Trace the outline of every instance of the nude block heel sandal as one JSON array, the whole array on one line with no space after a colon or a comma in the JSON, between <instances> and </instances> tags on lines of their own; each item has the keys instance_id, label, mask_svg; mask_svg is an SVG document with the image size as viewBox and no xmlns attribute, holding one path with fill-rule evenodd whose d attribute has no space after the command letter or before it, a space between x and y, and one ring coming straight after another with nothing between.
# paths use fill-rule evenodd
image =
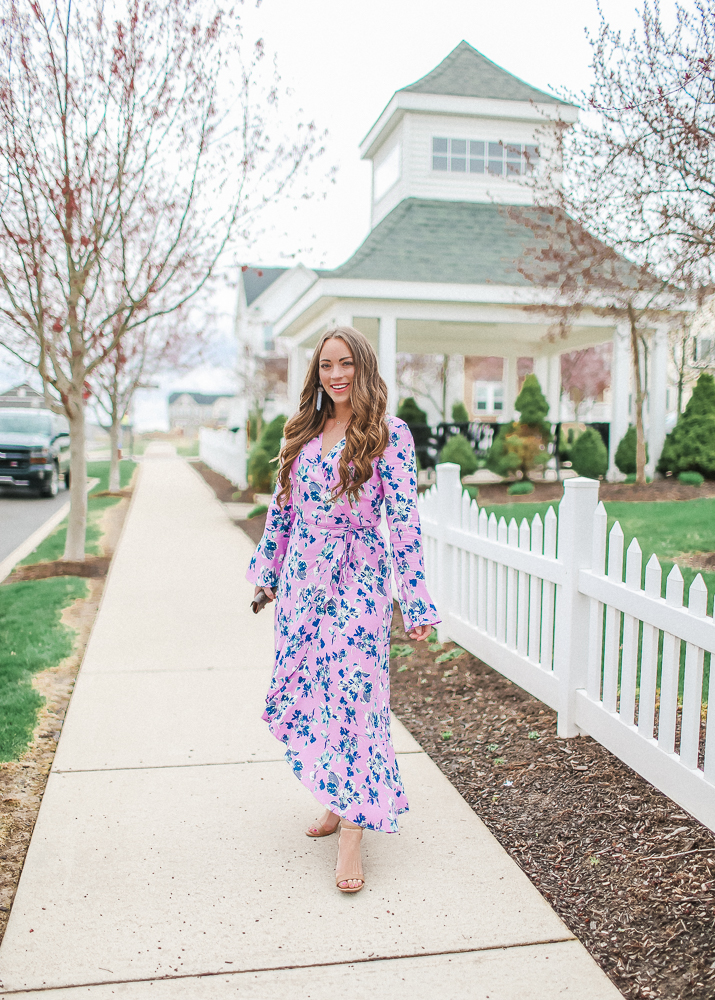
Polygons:
<instances>
[{"instance_id":1,"label":"nude block heel sandal","mask_svg":"<svg viewBox=\"0 0 715 1000\"><path fill-rule=\"evenodd\" d=\"M365 881L365 874L358 868L362 866L355 863L350 871L336 872L336 886L341 892L350 893L358 892L364 887ZM363 831L362 827L344 827L341 821L339 825L340 831L340 838L349 834L351 836L357 834L359 841L362 837ZM360 885L356 887L343 887L338 883L349 880L360 881Z\"/></svg>"}]
</instances>

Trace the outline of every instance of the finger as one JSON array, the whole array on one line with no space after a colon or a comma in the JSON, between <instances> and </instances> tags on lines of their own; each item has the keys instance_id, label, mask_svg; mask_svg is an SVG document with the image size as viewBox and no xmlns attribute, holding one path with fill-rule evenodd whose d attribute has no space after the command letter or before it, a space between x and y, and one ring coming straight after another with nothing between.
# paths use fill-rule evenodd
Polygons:
<instances>
[{"instance_id":1,"label":"finger","mask_svg":"<svg viewBox=\"0 0 715 1000\"><path fill-rule=\"evenodd\" d=\"M268 587L264 587L264 591L267 596L271 602L274 598L274 595L272 589Z\"/></svg>"}]
</instances>

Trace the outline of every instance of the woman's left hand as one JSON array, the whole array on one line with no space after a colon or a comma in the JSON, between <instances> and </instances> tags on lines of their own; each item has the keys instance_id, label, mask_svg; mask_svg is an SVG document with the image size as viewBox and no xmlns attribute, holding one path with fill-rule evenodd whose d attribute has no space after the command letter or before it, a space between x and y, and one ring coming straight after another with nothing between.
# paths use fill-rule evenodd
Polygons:
<instances>
[{"instance_id":1,"label":"woman's left hand","mask_svg":"<svg viewBox=\"0 0 715 1000\"><path fill-rule=\"evenodd\" d=\"M422 626L417 626L408 633L409 638L419 641L426 640L432 631L432 625L420 625Z\"/></svg>"}]
</instances>

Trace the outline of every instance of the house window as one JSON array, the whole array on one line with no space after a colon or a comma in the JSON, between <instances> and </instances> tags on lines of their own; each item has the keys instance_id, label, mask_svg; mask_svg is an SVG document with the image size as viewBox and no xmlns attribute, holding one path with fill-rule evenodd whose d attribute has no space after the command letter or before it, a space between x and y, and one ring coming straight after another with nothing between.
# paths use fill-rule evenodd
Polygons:
<instances>
[{"instance_id":1,"label":"house window","mask_svg":"<svg viewBox=\"0 0 715 1000\"><path fill-rule=\"evenodd\" d=\"M503 383L490 381L475 381L473 389L473 409L477 417L499 415L503 410Z\"/></svg>"},{"instance_id":2,"label":"house window","mask_svg":"<svg viewBox=\"0 0 715 1000\"><path fill-rule=\"evenodd\" d=\"M463 174L467 173L482 175L486 173L492 176L505 177L523 176L532 173L539 159L538 147L534 145L510 143L499 141L471 140L441 137L433 137L432 142L432 170Z\"/></svg>"},{"instance_id":3,"label":"house window","mask_svg":"<svg viewBox=\"0 0 715 1000\"><path fill-rule=\"evenodd\" d=\"M694 361L699 362L707 361L713 357L713 339L705 337L699 336L695 338Z\"/></svg>"}]
</instances>

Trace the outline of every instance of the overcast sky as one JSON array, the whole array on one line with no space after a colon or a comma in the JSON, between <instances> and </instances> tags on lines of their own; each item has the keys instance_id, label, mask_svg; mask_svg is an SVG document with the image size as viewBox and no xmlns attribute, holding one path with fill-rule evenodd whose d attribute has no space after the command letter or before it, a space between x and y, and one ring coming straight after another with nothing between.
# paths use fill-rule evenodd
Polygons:
<instances>
[{"instance_id":1,"label":"overcast sky","mask_svg":"<svg viewBox=\"0 0 715 1000\"><path fill-rule=\"evenodd\" d=\"M370 164L359 159L358 145L396 90L408 85L431 70L463 39L507 70L540 89L568 88L576 92L588 86L590 53L584 29L597 30L598 20L595 0L509 0L508 4L485 0L301 0L263 0L259 8L245 11L249 36L263 35L268 50L276 52L283 83L293 88L307 118L329 131L325 162L338 165L337 183L328 187L325 202L312 201L280 212L274 227L251 252L252 263L282 264L284 255L296 253L304 263L332 267L342 263L357 248L369 231ZM601 0L605 17L628 34L636 24L635 7L626 0ZM316 188L326 190L316 170Z\"/></svg>"}]
</instances>

